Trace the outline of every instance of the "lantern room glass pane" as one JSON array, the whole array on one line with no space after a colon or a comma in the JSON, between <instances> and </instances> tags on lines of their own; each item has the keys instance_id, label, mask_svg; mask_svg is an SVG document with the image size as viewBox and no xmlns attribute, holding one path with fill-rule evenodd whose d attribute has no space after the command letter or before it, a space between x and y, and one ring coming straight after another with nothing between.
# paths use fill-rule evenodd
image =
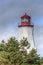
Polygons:
<instances>
[{"instance_id":1,"label":"lantern room glass pane","mask_svg":"<svg viewBox=\"0 0 43 65\"><path fill-rule=\"evenodd\" d=\"M21 21L28 22L28 19L25 18Z\"/></svg>"}]
</instances>

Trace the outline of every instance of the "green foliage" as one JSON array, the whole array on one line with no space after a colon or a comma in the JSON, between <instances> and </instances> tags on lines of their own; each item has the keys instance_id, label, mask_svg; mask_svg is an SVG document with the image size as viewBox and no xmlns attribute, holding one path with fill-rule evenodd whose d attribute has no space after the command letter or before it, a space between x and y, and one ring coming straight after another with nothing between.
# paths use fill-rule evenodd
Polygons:
<instances>
[{"instance_id":1,"label":"green foliage","mask_svg":"<svg viewBox=\"0 0 43 65\"><path fill-rule=\"evenodd\" d=\"M4 65L17 65L15 64L23 65L40 65L40 58L38 54L37 56L37 51L34 49L32 49L28 55L27 50L26 48L30 48L30 44L25 37L24 39L23 37L23 41L22 39L19 44L18 40L15 39L15 37L11 37L6 44L6 42L4 42L4 40L1 42L0 47L0 63L1 61L0 65L4 62Z\"/></svg>"},{"instance_id":2,"label":"green foliage","mask_svg":"<svg viewBox=\"0 0 43 65\"><path fill-rule=\"evenodd\" d=\"M9 40L7 45L8 47L7 51L9 52L14 51L14 52L19 50L19 45L18 41L14 38L10 38L10 40Z\"/></svg>"},{"instance_id":3,"label":"green foliage","mask_svg":"<svg viewBox=\"0 0 43 65\"><path fill-rule=\"evenodd\" d=\"M19 47L20 45L20 51L21 51L23 56L26 55L27 55L27 49L31 48L30 47L30 44L27 39L28 38L24 38L20 40L20 42Z\"/></svg>"},{"instance_id":4,"label":"green foliage","mask_svg":"<svg viewBox=\"0 0 43 65\"><path fill-rule=\"evenodd\" d=\"M21 47L25 47L29 48L30 47L30 43L28 42L27 38L22 37L24 38L21 40L20 41L20 45Z\"/></svg>"},{"instance_id":5,"label":"green foliage","mask_svg":"<svg viewBox=\"0 0 43 65\"><path fill-rule=\"evenodd\" d=\"M37 51L34 49L32 49L28 55L28 63L33 64L39 64L40 65L40 58L38 54L37 56Z\"/></svg>"},{"instance_id":6,"label":"green foliage","mask_svg":"<svg viewBox=\"0 0 43 65\"><path fill-rule=\"evenodd\" d=\"M40 60L41 63L43 63L43 56Z\"/></svg>"}]
</instances>

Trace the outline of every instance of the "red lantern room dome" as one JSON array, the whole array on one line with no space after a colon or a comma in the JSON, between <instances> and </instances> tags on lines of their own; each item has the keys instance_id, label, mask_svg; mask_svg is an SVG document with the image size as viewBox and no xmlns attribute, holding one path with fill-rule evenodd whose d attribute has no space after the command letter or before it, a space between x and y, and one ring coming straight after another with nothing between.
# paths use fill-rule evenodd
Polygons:
<instances>
[{"instance_id":1,"label":"red lantern room dome","mask_svg":"<svg viewBox=\"0 0 43 65\"><path fill-rule=\"evenodd\" d=\"M28 19L32 18L25 13L25 15L21 16L21 19L27 18Z\"/></svg>"},{"instance_id":2,"label":"red lantern room dome","mask_svg":"<svg viewBox=\"0 0 43 65\"><path fill-rule=\"evenodd\" d=\"M33 27L33 25L31 25L31 17L25 13L22 17L21 15L21 24L17 27L29 26Z\"/></svg>"}]
</instances>

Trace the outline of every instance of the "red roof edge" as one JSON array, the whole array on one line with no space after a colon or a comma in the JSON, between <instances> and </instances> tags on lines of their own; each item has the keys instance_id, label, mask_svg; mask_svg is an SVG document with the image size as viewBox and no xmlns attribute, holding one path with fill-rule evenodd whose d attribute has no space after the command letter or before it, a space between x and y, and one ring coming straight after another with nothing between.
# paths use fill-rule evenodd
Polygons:
<instances>
[{"instance_id":1,"label":"red roof edge","mask_svg":"<svg viewBox=\"0 0 43 65\"><path fill-rule=\"evenodd\" d=\"M34 25L18 25L18 27L34 27Z\"/></svg>"}]
</instances>

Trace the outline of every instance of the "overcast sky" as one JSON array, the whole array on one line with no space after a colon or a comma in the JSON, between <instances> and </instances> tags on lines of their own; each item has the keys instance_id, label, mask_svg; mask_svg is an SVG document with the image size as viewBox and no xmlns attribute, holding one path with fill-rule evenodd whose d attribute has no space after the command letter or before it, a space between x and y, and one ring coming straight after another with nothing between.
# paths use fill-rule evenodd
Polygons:
<instances>
[{"instance_id":1,"label":"overcast sky","mask_svg":"<svg viewBox=\"0 0 43 65\"><path fill-rule=\"evenodd\" d=\"M35 31L34 32L35 42L38 52L42 57L43 55L43 0L0 0L0 42L2 39L6 40L12 36L16 36L17 39L18 35L18 24L19 24L21 20L20 19L21 16L24 15L25 12L29 15L31 16L31 21L33 25L34 23L34 29Z\"/></svg>"}]
</instances>

